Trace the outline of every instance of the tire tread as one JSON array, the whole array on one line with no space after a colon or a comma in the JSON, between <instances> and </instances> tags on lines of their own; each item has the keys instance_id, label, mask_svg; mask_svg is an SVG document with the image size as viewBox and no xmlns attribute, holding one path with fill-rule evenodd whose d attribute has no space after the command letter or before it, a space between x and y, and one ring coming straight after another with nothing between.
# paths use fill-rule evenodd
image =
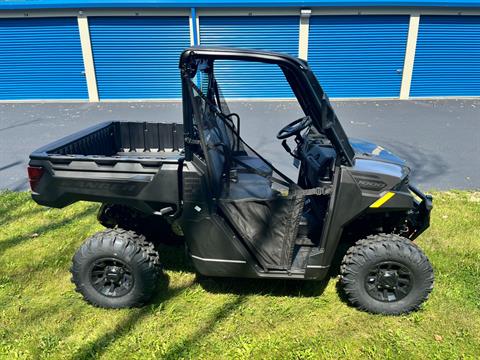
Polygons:
<instances>
[{"instance_id":1,"label":"tire tread","mask_svg":"<svg viewBox=\"0 0 480 360\"><path fill-rule=\"evenodd\" d=\"M340 268L340 284L347 299L351 305L361 310L369 312L377 312L370 303L361 297L356 287L357 276L362 266L375 259L381 246L386 252L400 254L403 258L407 258L426 274L422 285L423 287L421 295L405 307L401 309L393 309L390 311L381 311L381 313L393 315L403 314L418 310L423 302L427 300L433 288L434 280L433 271L430 262L418 246L408 239L395 234L382 234L372 235L358 241L348 249L342 261Z\"/></svg>"},{"instance_id":2,"label":"tire tread","mask_svg":"<svg viewBox=\"0 0 480 360\"><path fill-rule=\"evenodd\" d=\"M144 236L131 230L125 230L119 227L98 232L87 239L78 250L74 256L71 269L72 278L70 279L75 286L75 291L81 294L87 302L97 307L105 307L109 308L124 307L135 307L143 305L150 297L154 291L161 271L161 267L158 252L154 249L154 245L146 240ZM81 279L81 274L84 269L84 264L100 249L106 249L120 252L127 258L138 263L142 268L142 280L145 285L141 292L136 293L134 300L126 306L119 306L109 303L102 303L91 296L83 283Z\"/></svg>"}]
</instances>

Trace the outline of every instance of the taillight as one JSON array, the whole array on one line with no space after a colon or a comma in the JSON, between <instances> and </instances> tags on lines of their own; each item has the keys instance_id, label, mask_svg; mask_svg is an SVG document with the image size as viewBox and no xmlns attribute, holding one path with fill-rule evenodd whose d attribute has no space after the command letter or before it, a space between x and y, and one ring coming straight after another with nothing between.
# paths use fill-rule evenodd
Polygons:
<instances>
[{"instance_id":1,"label":"taillight","mask_svg":"<svg viewBox=\"0 0 480 360\"><path fill-rule=\"evenodd\" d=\"M36 191L35 190L44 172L44 168L42 167L28 166L27 170L29 179L30 187L32 191Z\"/></svg>"}]
</instances>

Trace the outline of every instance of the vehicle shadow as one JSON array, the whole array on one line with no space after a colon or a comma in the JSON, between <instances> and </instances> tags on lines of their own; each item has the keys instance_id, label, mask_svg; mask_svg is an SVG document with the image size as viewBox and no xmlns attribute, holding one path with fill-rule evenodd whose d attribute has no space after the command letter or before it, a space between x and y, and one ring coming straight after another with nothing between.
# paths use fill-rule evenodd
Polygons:
<instances>
[{"instance_id":1,"label":"vehicle shadow","mask_svg":"<svg viewBox=\"0 0 480 360\"><path fill-rule=\"evenodd\" d=\"M169 275L163 274L160 279L153 297L150 301L150 306L145 306L141 308L133 310L126 318L121 321L110 331L106 332L93 341L86 344L75 353L72 357L74 359L97 358L104 354L108 350L108 346L117 341L129 333L135 326L143 321L147 317L156 311L161 305L163 303L175 297L191 285L174 288L169 288Z\"/></svg>"},{"instance_id":2,"label":"vehicle shadow","mask_svg":"<svg viewBox=\"0 0 480 360\"><path fill-rule=\"evenodd\" d=\"M273 279L230 278L207 277L197 274L195 281L205 290L211 293L220 294L251 295L290 296L295 297L313 297L320 296L324 291L329 282L330 278L320 281L308 281ZM160 261L164 270L195 273L193 265L186 255L184 244L171 245L159 244L157 248L160 255Z\"/></svg>"},{"instance_id":3,"label":"vehicle shadow","mask_svg":"<svg viewBox=\"0 0 480 360\"><path fill-rule=\"evenodd\" d=\"M329 278L319 281L304 281L294 280L272 279L225 278L206 277L197 275L196 280L205 291L216 294L232 294L245 296L248 295L254 295L277 296L282 297L286 296L291 297L317 297L323 294L329 282Z\"/></svg>"},{"instance_id":4,"label":"vehicle shadow","mask_svg":"<svg viewBox=\"0 0 480 360\"><path fill-rule=\"evenodd\" d=\"M189 358L188 351L201 341L204 338L210 334L215 332L216 327L224 320L226 319L242 305L248 299L244 296L238 296L234 299L226 302L195 331L185 339L179 341L175 344L167 349L165 353L162 355L162 359L174 359Z\"/></svg>"}]
</instances>

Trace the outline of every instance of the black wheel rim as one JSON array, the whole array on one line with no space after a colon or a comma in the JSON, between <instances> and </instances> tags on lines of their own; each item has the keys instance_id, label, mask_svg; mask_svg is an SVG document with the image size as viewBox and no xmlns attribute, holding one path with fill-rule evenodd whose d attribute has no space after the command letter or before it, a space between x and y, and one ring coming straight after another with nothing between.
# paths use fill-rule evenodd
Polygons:
<instances>
[{"instance_id":1,"label":"black wheel rim","mask_svg":"<svg viewBox=\"0 0 480 360\"><path fill-rule=\"evenodd\" d=\"M393 302L398 301L406 297L411 291L413 283L413 277L411 271L404 265L400 263L392 261L385 261L377 264L370 269L365 279L365 285L367 293L376 300L384 302Z\"/></svg>"},{"instance_id":2,"label":"black wheel rim","mask_svg":"<svg viewBox=\"0 0 480 360\"><path fill-rule=\"evenodd\" d=\"M120 297L126 295L133 288L134 280L130 267L124 262L118 259L112 258L103 258L95 261L91 267L90 276L90 280L93 287L101 294L108 297Z\"/></svg>"}]
</instances>

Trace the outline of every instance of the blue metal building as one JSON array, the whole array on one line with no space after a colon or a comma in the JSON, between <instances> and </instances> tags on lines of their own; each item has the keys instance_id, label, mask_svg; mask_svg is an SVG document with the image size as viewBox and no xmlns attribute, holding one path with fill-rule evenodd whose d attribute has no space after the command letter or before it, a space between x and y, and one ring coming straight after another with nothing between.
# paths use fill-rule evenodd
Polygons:
<instances>
[{"instance_id":1,"label":"blue metal building","mask_svg":"<svg viewBox=\"0 0 480 360\"><path fill-rule=\"evenodd\" d=\"M480 0L426 0L422 1L378 0L303 1L281 0L212 0L208 1L180 0L10 0L0 2L0 100L80 100L87 101L120 100L180 99L180 81L177 67L180 51L191 45L246 47L284 52L307 59L324 87L332 98L389 98L480 97ZM224 62L217 65L217 76L227 98L289 98L293 96L279 69L268 65L238 64Z\"/></svg>"}]
</instances>

